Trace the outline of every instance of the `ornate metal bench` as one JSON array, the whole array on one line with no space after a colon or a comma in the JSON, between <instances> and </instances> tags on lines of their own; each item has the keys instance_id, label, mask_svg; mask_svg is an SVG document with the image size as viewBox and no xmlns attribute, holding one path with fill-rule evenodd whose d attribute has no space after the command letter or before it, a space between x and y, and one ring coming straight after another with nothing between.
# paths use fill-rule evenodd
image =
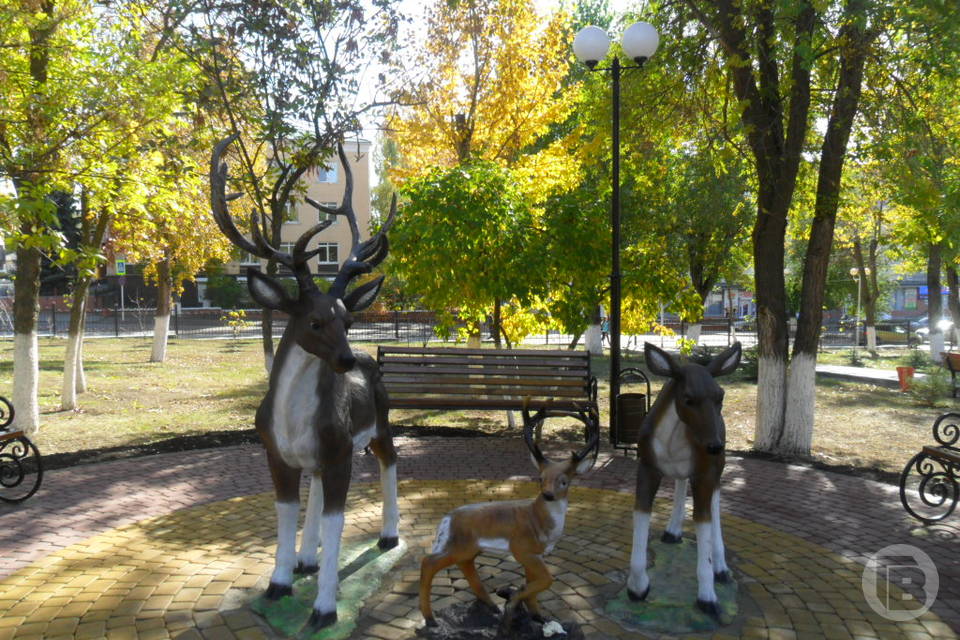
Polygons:
<instances>
[{"instance_id":1,"label":"ornate metal bench","mask_svg":"<svg viewBox=\"0 0 960 640\"><path fill-rule=\"evenodd\" d=\"M952 514L960 497L960 435L960 413L948 412L937 418L933 425L933 435L938 445L926 446L907 463L900 477L900 496L902 504L908 513L925 524L930 524L944 519Z\"/></svg>"},{"instance_id":2,"label":"ornate metal bench","mask_svg":"<svg viewBox=\"0 0 960 640\"><path fill-rule=\"evenodd\" d=\"M597 383L590 370L590 358L588 352L547 350L508 350L379 346L378 361L390 399L390 409L487 410L522 410L527 398L531 410L546 409L546 417L567 416L582 420L590 434L592 428L598 428Z\"/></svg>"},{"instance_id":3,"label":"ornate metal bench","mask_svg":"<svg viewBox=\"0 0 960 640\"><path fill-rule=\"evenodd\" d=\"M0 395L0 501L11 503L23 502L34 494L39 488L42 481L43 471L41 455L33 442L21 431L8 431L14 417L14 410L10 402Z\"/></svg>"}]
</instances>

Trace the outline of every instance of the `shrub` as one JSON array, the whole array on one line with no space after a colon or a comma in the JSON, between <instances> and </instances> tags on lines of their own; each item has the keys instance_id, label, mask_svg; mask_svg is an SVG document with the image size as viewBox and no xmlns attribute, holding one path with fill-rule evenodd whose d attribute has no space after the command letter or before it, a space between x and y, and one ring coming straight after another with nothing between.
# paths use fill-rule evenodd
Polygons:
<instances>
[{"instance_id":1,"label":"shrub","mask_svg":"<svg viewBox=\"0 0 960 640\"><path fill-rule=\"evenodd\" d=\"M926 369L931 363L929 356L921 349L910 349L905 357L900 361L903 365L912 367L916 370Z\"/></svg>"},{"instance_id":2,"label":"shrub","mask_svg":"<svg viewBox=\"0 0 960 640\"><path fill-rule=\"evenodd\" d=\"M914 377L907 392L919 405L933 407L943 404L947 398L951 396L952 390L952 382L947 370L940 368L932 369L924 378Z\"/></svg>"},{"instance_id":3,"label":"shrub","mask_svg":"<svg viewBox=\"0 0 960 640\"><path fill-rule=\"evenodd\" d=\"M231 309L253 305L249 297L246 286L233 277L226 275L211 275L208 280L206 292L206 296L213 306L226 309Z\"/></svg>"},{"instance_id":4,"label":"shrub","mask_svg":"<svg viewBox=\"0 0 960 640\"><path fill-rule=\"evenodd\" d=\"M856 348L846 354L848 366L859 367L864 367L864 360L860 357L860 353Z\"/></svg>"},{"instance_id":5,"label":"shrub","mask_svg":"<svg viewBox=\"0 0 960 640\"><path fill-rule=\"evenodd\" d=\"M746 381L758 381L758 357L759 351L758 347L754 346L743 350L739 370L740 374Z\"/></svg>"}]
</instances>

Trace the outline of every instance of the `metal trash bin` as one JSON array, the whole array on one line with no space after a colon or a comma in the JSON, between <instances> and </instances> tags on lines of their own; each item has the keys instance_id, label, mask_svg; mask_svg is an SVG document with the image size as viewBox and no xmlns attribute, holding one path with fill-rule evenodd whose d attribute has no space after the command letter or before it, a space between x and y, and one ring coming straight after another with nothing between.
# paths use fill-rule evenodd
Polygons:
<instances>
[{"instance_id":1,"label":"metal trash bin","mask_svg":"<svg viewBox=\"0 0 960 640\"><path fill-rule=\"evenodd\" d=\"M647 396L643 393L621 393L617 398L617 405L618 431L616 435L616 442L624 444L635 444L639 443L640 432L643 420L647 413Z\"/></svg>"}]
</instances>

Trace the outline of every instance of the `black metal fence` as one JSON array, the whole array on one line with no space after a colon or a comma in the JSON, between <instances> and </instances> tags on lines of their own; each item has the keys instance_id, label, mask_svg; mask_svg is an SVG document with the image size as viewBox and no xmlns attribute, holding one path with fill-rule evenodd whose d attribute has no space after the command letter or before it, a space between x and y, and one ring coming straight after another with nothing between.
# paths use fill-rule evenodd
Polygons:
<instances>
[{"instance_id":1,"label":"black metal fence","mask_svg":"<svg viewBox=\"0 0 960 640\"><path fill-rule=\"evenodd\" d=\"M355 315L355 321L350 330L351 339L366 342L388 342L414 344L425 344L438 339L435 330L438 324L436 314L428 311L390 311L381 313L366 312ZM239 318L231 316L229 310L209 308L174 309L170 319L169 335L180 338L258 338L261 334L261 309L244 310ZM89 309L85 317L85 335L92 337L147 337L153 335L155 310L151 308ZM757 344L756 326L751 323L725 318L706 318L700 325L699 343L709 346L726 346L737 340L748 348ZM925 335L915 321L884 321L876 325L878 346L895 345L913 347L922 344ZM661 335L652 333L623 336L621 342L626 351L642 351L643 342L651 341L667 348L675 348L680 338L692 337L690 324L679 322L666 322L662 325L673 334ZM855 335L859 338L859 346L866 346L866 330L861 321L858 332L853 323L836 323L825 325L821 333L821 347L826 348L853 347ZM69 313L52 306L40 310L38 333L42 336L66 336L69 324ZM528 337L527 342L567 347L574 337L551 330L545 334ZM13 336L12 315L0 304L0 336ZM274 312L274 335L279 336L285 328L287 319L285 314ZM791 340L796 331L791 324Z\"/></svg>"}]
</instances>

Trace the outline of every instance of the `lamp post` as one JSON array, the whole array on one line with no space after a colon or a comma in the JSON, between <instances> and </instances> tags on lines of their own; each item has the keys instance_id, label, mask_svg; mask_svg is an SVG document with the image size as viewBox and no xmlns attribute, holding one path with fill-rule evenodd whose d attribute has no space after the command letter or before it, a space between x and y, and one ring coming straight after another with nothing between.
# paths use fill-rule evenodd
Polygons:
<instances>
[{"instance_id":1,"label":"lamp post","mask_svg":"<svg viewBox=\"0 0 960 640\"><path fill-rule=\"evenodd\" d=\"M611 438L616 431L617 423L616 403L619 392L621 316L620 220L620 79L622 70L641 67L656 50L659 43L659 34L653 26L645 22L638 22L631 25L624 31L621 42L623 52L635 65L621 65L619 55L614 55L609 67L597 67L598 63L606 57L610 44L610 37L603 29L589 25L578 32L573 43L574 53L593 72L610 72L612 83L612 149L611 242L612 264L610 280L610 307L609 322L611 351L610 372L610 416Z\"/></svg>"},{"instance_id":2,"label":"lamp post","mask_svg":"<svg viewBox=\"0 0 960 640\"><path fill-rule=\"evenodd\" d=\"M855 324L854 354L856 354L859 344L860 327L861 295L862 290L861 275L861 270L857 267L852 267L849 272L852 277L854 277L857 283L857 302ZM870 267L863 267L863 275L869 276L870 272Z\"/></svg>"}]
</instances>

